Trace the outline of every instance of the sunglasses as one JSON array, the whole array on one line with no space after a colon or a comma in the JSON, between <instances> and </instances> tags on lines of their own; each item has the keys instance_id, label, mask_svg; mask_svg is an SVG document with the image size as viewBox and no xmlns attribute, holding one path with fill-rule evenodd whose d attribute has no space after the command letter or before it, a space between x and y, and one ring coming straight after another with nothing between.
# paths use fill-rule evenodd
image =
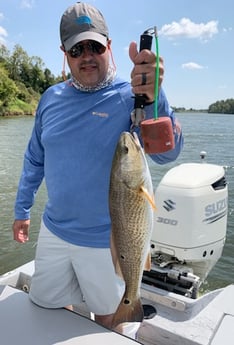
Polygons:
<instances>
[{"instance_id":1,"label":"sunglasses","mask_svg":"<svg viewBox=\"0 0 234 345\"><path fill-rule=\"evenodd\" d=\"M89 52L100 55L104 53L106 51L106 47L99 43L99 42L94 41L90 41L87 43L82 44L78 43L71 48L68 52L71 57L74 58L80 57L83 53L86 48Z\"/></svg>"}]
</instances>

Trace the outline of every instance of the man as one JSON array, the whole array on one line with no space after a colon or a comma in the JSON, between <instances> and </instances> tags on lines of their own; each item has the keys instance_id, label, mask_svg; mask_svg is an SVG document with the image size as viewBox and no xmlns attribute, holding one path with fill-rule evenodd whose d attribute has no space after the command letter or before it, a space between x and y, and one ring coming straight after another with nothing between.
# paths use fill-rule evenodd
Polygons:
<instances>
[{"instance_id":1,"label":"man","mask_svg":"<svg viewBox=\"0 0 234 345\"><path fill-rule=\"evenodd\" d=\"M47 308L59 308L77 304L84 298L88 307L94 314L97 322L111 329L113 315L124 292L124 283L115 273L110 252L110 221L108 199L110 172L115 148L122 131L129 131L131 124L130 114L134 106L133 94L145 94L148 100L145 108L148 118L153 116L154 87L156 58L154 53L148 50L143 50L138 54L136 43L132 42L129 49L130 57L134 65L131 75L131 84L116 77L114 66L110 63L111 42L105 21L101 13L90 5L78 2L66 10L62 17L60 26L61 48L67 59L71 74L71 79L53 86L43 94L39 103L36 115L34 128L25 154L23 171L19 184L15 207L15 221L13 225L14 239L22 243L28 240L30 220L30 209L33 203L35 195L44 177L47 186L48 200L43 214L35 261L35 273L32 279L30 298L34 303ZM175 118L161 87L158 102L159 116L170 116L175 136L175 148L163 154L152 155L153 159L159 163L175 160L181 150L183 139L177 128ZM163 77L163 62L160 58L160 69L159 87Z\"/></svg>"}]
</instances>

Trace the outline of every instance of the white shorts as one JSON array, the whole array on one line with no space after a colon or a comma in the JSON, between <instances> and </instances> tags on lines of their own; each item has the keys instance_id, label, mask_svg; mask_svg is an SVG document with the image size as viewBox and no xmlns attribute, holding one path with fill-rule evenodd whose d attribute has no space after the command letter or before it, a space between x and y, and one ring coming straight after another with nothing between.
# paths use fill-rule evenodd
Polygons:
<instances>
[{"instance_id":1,"label":"white shorts","mask_svg":"<svg viewBox=\"0 0 234 345\"><path fill-rule=\"evenodd\" d=\"M29 295L31 300L35 303L46 308L59 308L71 305L78 305L84 300L90 312L98 315L108 315L115 312L120 302L125 290L125 283L115 272L111 254L109 248L100 248L82 247L68 243L59 238L49 231L42 222L38 240L35 262L35 272L33 276Z\"/></svg>"}]
</instances>

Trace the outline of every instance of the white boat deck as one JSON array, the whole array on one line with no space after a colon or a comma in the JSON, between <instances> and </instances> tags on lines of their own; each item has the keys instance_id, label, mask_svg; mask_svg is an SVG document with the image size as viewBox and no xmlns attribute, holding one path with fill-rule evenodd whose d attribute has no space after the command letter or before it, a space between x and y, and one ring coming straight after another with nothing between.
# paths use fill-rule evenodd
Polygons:
<instances>
[{"instance_id":1,"label":"white boat deck","mask_svg":"<svg viewBox=\"0 0 234 345\"><path fill-rule=\"evenodd\" d=\"M9 273L0 276L0 345L76 345L91 345L95 344L110 345L128 345L138 343L136 341L101 327L84 315L88 315L85 309L77 309L82 315L63 309L44 309L33 304L26 293L19 289L27 290L30 285L31 275L34 269L34 262L30 262ZM150 345L234 345L234 283L225 288L213 291L195 300L156 288L142 284L142 302L156 306L158 314L153 318L144 320L138 332L138 340L140 344Z\"/></svg>"},{"instance_id":2,"label":"white boat deck","mask_svg":"<svg viewBox=\"0 0 234 345\"><path fill-rule=\"evenodd\" d=\"M180 296L177 299L175 294L164 291L156 294L156 290L152 288L153 293L150 293L150 287L147 291L143 291L143 294L148 297L147 303L151 302L157 309L158 313L155 318L148 320L144 320L138 333L138 340L146 345L153 345L152 339L155 339L155 345L234 345L234 283L225 288L213 291L195 300Z\"/></svg>"},{"instance_id":3,"label":"white boat deck","mask_svg":"<svg viewBox=\"0 0 234 345\"><path fill-rule=\"evenodd\" d=\"M136 343L136 341L118 334L110 331L98 325L93 321L85 317L64 309L47 309L41 308L33 304L29 299L27 294L13 287L0 285L0 301L1 305L0 312L0 323L1 345L51 345L60 344L73 345L77 344L82 345L100 344L105 345L130 345Z\"/></svg>"}]
</instances>

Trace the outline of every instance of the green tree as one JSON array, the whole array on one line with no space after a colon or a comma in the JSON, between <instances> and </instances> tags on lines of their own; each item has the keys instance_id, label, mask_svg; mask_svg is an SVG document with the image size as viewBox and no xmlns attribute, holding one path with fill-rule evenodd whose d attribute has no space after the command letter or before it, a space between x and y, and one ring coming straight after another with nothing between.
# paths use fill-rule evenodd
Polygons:
<instances>
[{"instance_id":1,"label":"green tree","mask_svg":"<svg viewBox=\"0 0 234 345\"><path fill-rule=\"evenodd\" d=\"M221 113L230 114L234 114L234 99L226 99L228 100L224 100L218 101L214 103L209 106L208 111L210 113Z\"/></svg>"},{"instance_id":2,"label":"green tree","mask_svg":"<svg viewBox=\"0 0 234 345\"><path fill-rule=\"evenodd\" d=\"M8 105L9 103L15 99L18 92L18 89L14 81L9 78L7 70L1 65L0 66L0 113L4 112L4 110Z\"/></svg>"},{"instance_id":3,"label":"green tree","mask_svg":"<svg viewBox=\"0 0 234 345\"><path fill-rule=\"evenodd\" d=\"M7 68L7 67L9 63L10 52L9 51L5 46L0 44L0 63Z\"/></svg>"},{"instance_id":4,"label":"green tree","mask_svg":"<svg viewBox=\"0 0 234 345\"><path fill-rule=\"evenodd\" d=\"M44 73L44 82L43 89L46 90L47 88L55 83L55 78L54 76L48 68L45 68Z\"/></svg>"},{"instance_id":5,"label":"green tree","mask_svg":"<svg viewBox=\"0 0 234 345\"><path fill-rule=\"evenodd\" d=\"M1 76L0 83L0 100L1 114L4 108L6 112L11 112L11 108L13 113L18 112L18 108L22 114L25 108L27 112L29 108L32 109L36 104L41 94L49 87L57 82L61 81L60 77L55 78L49 69L45 67L44 63L40 57L35 56L29 57L27 53L20 45L16 45L13 50L12 54L8 51L6 47L2 45L0 48L0 56Z\"/></svg>"},{"instance_id":6,"label":"green tree","mask_svg":"<svg viewBox=\"0 0 234 345\"><path fill-rule=\"evenodd\" d=\"M29 65L29 60L30 62L28 55L23 49L20 45L16 45L12 54L10 58L9 75L9 76L11 79L20 81L22 80L23 70L22 66L26 66Z\"/></svg>"}]
</instances>

